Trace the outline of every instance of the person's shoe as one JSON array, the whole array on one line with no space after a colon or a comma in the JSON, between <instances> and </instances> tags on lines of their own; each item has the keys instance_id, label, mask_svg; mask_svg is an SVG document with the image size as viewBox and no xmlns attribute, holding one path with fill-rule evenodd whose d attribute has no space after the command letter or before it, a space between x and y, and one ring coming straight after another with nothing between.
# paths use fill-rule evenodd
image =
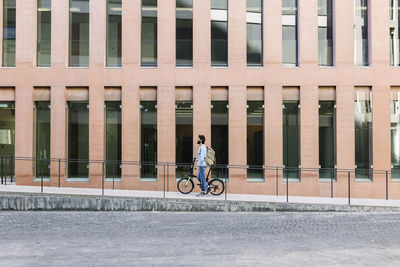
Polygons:
<instances>
[{"instance_id":1,"label":"person's shoe","mask_svg":"<svg viewBox=\"0 0 400 267\"><path fill-rule=\"evenodd\" d=\"M206 194L209 194L211 190L211 188L212 187L208 186L206 192Z\"/></svg>"},{"instance_id":2,"label":"person's shoe","mask_svg":"<svg viewBox=\"0 0 400 267\"><path fill-rule=\"evenodd\" d=\"M205 192L200 192L200 193L195 196L197 197L202 197L206 195Z\"/></svg>"}]
</instances>

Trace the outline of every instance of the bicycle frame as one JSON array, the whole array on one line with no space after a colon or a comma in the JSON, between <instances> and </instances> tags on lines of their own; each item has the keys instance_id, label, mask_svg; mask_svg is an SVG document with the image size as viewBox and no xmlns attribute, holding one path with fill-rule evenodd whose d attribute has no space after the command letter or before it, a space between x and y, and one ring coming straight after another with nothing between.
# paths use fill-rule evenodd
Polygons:
<instances>
[{"instance_id":1,"label":"bicycle frame","mask_svg":"<svg viewBox=\"0 0 400 267\"><path fill-rule=\"evenodd\" d=\"M196 158L194 158L191 166L190 167L190 173L188 174L189 178L187 182L188 182L192 179L190 178L197 178L197 175L194 174L195 164ZM209 169L206 177L206 182L210 181L209 180L209 176L213 168L213 165L212 165L208 167L210 168Z\"/></svg>"}]
</instances>

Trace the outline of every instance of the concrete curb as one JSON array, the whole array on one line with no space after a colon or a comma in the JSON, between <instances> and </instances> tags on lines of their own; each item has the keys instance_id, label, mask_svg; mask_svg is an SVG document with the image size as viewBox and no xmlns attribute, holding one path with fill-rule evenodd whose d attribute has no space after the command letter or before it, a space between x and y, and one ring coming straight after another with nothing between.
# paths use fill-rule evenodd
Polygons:
<instances>
[{"instance_id":1,"label":"concrete curb","mask_svg":"<svg viewBox=\"0 0 400 267\"><path fill-rule=\"evenodd\" d=\"M179 212L271 212L275 211L288 212L400 212L400 207L394 207L360 206L350 205L316 204L286 203L257 202L243 201L206 200L204 199L177 199L117 197L105 196L75 195L52 194L28 193L0 192L0 211L156 211Z\"/></svg>"}]
</instances>

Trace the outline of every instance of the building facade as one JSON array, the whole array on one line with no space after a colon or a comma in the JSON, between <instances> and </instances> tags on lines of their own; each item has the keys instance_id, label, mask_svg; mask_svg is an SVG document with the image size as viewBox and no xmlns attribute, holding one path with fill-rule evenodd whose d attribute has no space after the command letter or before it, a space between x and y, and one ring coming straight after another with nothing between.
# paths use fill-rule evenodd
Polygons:
<instances>
[{"instance_id":1,"label":"building facade","mask_svg":"<svg viewBox=\"0 0 400 267\"><path fill-rule=\"evenodd\" d=\"M217 171L212 175L229 177L230 193L279 194L286 191L285 178L289 178L291 194L310 196L328 196L332 187L325 181L333 179L335 196L347 195L349 170L354 197L385 197L386 175L389 175L391 197L400 195L400 140L400 93L399 0L56 0L1 0L2 44L0 78L0 153L18 159L7 167L14 170L16 184L34 186L44 176L46 185L80 187L101 187L103 169L100 161L106 160L105 178L117 178L114 186L121 189L162 190L165 175L171 190L175 190L176 178L183 175L184 167L170 167L176 163L189 163L197 153L196 136L204 133L208 144L217 150L217 164L231 166L227 172ZM171 163L167 174L161 168L144 162ZM33 162L22 158L34 158Z\"/></svg>"}]
</instances>

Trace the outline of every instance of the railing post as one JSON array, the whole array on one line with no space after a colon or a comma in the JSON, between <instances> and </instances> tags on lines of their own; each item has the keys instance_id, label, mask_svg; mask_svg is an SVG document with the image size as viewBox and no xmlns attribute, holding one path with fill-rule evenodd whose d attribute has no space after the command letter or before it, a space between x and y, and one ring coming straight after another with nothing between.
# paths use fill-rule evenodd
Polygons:
<instances>
[{"instance_id":1,"label":"railing post","mask_svg":"<svg viewBox=\"0 0 400 267\"><path fill-rule=\"evenodd\" d=\"M331 198L333 198L333 182L334 170L332 167L331 176Z\"/></svg>"},{"instance_id":2,"label":"railing post","mask_svg":"<svg viewBox=\"0 0 400 267\"><path fill-rule=\"evenodd\" d=\"M351 202L351 192L350 185L351 187L350 182L350 170L348 173L348 203L350 206Z\"/></svg>"},{"instance_id":3,"label":"railing post","mask_svg":"<svg viewBox=\"0 0 400 267\"><path fill-rule=\"evenodd\" d=\"M279 196L279 192L278 189L279 191L278 185L279 187L278 182L279 182L278 179L278 168L276 168L276 195Z\"/></svg>"},{"instance_id":4,"label":"railing post","mask_svg":"<svg viewBox=\"0 0 400 267\"><path fill-rule=\"evenodd\" d=\"M41 166L41 193L43 193L43 174L44 176L43 171L43 159L40 160Z\"/></svg>"},{"instance_id":5,"label":"railing post","mask_svg":"<svg viewBox=\"0 0 400 267\"><path fill-rule=\"evenodd\" d=\"M3 167L3 157L0 157L0 162L1 168L0 166L1 170L0 174L1 176L1 184L3 184L3 174L4 176Z\"/></svg>"},{"instance_id":6,"label":"railing post","mask_svg":"<svg viewBox=\"0 0 400 267\"><path fill-rule=\"evenodd\" d=\"M286 193L286 202L288 203L289 202L289 198L288 189L289 189L288 182L288 170L286 173L286 190L287 188Z\"/></svg>"},{"instance_id":7,"label":"railing post","mask_svg":"<svg viewBox=\"0 0 400 267\"><path fill-rule=\"evenodd\" d=\"M59 157L58 162L58 186L60 189L60 166L61 160Z\"/></svg>"},{"instance_id":8,"label":"railing post","mask_svg":"<svg viewBox=\"0 0 400 267\"><path fill-rule=\"evenodd\" d=\"M164 163L163 170L163 196L164 198L166 197L165 178L166 166Z\"/></svg>"},{"instance_id":9,"label":"railing post","mask_svg":"<svg viewBox=\"0 0 400 267\"><path fill-rule=\"evenodd\" d=\"M14 163L15 159L12 155L11 160L10 166L11 178L11 183L15 182L14 181Z\"/></svg>"},{"instance_id":10,"label":"railing post","mask_svg":"<svg viewBox=\"0 0 400 267\"><path fill-rule=\"evenodd\" d=\"M104 196L104 173L105 165L103 160L102 165L102 196Z\"/></svg>"},{"instance_id":11,"label":"railing post","mask_svg":"<svg viewBox=\"0 0 400 267\"><path fill-rule=\"evenodd\" d=\"M113 164L113 191L115 188L115 161Z\"/></svg>"},{"instance_id":12,"label":"railing post","mask_svg":"<svg viewBox=\"0 0 400 267\"><path fill-rule=\"evenodd\" d=\"M4 160L5 161L4 164L4 185L7 185L7 157L5 157Z\"/></svg>"},{"instance_id":13,"label":"railing post","mask_svg":"<svg viewBox=\"0 0 400 267\"><path fill-rule=\"evenodd\" d=\"M388 200L388 171L386 171L386 200Z\"/></svg>"},{"instance_id":14,"label":"railing post","mask_svg":"<svg viewBox=\"0 0 400 267\"><path fill-rule=\"evenodd\" d=\"M169 192L169 163L167 166L167 187L166 191Z\"/></svg>"},{"instance_id":15,"label":"railing post","mask_svg":"<svg viewBox=\"0 0 400 267\"><path fill-rule=\"evenodd\" d=\"M228 176L227 178L228 174L228 168L227 166L225 170L226 174L225 176L224 174L225 178L224 176L225 182L225 200L227 200L227 194L228 186L227 182Z\"/></svg>"}]
</instances>

